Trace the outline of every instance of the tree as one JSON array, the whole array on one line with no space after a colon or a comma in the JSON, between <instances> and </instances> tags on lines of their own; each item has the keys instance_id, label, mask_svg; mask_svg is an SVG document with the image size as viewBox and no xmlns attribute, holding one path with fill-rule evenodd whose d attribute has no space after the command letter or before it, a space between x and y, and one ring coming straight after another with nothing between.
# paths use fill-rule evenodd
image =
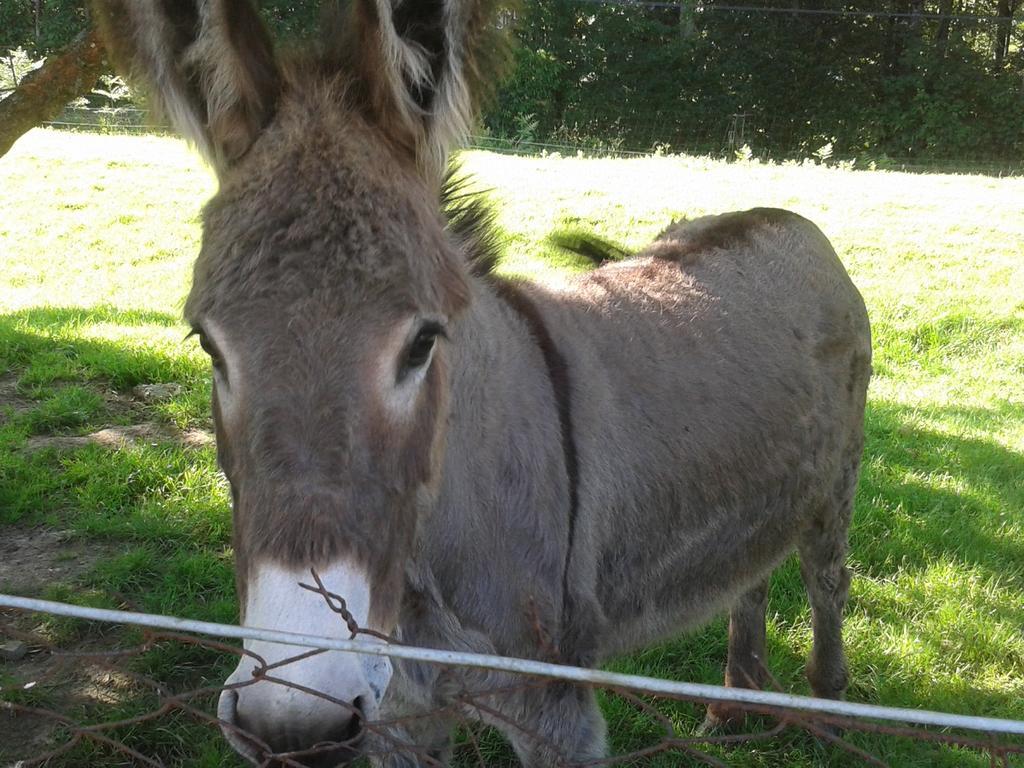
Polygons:
<instances>
[{"instance_id":1,"label":"tree","mask_svg":"<svg viewBox=\"0 0 1024 768\"><path fill-rule=\"evenodd\" d=\"M0 5L0 52L22 46L36 59L58 51L69 45L78 33L88 27L89 15L87 0L1 0Z\"/></svg>"},{"instance_id":2,"label":"tree","mask_svg":"<svg viewBox=\"0 0 1024 768\"><path fill-rule=\"evenodd\" d=\"M68 102L92 89L105 67L105 49L95 30L87 29L78 34L65 49L47 58L43 65L26 75L12 92L0 102L0 158L5 154L19 137L32 128L56 116Z\"/></svg>"}]
</instances>

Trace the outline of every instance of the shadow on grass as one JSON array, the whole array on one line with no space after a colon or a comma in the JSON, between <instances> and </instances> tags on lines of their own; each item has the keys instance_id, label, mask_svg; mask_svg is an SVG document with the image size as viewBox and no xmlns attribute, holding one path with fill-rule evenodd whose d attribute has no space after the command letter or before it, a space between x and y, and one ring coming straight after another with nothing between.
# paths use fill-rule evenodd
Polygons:
<instances>
[{"instance_id":1,"label":"shadow on grass","mask_svg":"<svg viewBox=\"0 0 1024 768\"><path fill-rule=\"evenodd\" d=\"M992 409L952 406L922 410L873 400L869 405L866 422L866 445L852 538L854 554L872 576L884 577L896 567L926 567L946 557L1008 582L1024 591L1024 543L1021 538L1019 511L1024 507L1024 456L992 440L955 434L965 424L988 430L1007 422L1024 422L1024 406L1005 402ZM950 433L921 426L921 421L951 423Z\"/></svg>"},{"instance_id":2,"label":"shadow on grass","mask_svg":"<svg viewBox=\"0 0 1024 768\"><path fill-rule=\"evenodd\" d=\"M0 523L42 523L68 525L83 534L153 541L201 540L205 534L223 543L225 494L214 466L212 450L186 451L178 444L147 443L127 446L114 450L94 445L68 451L50 449L28 452L21 449L50 399L5 423L0 421ZM180 320L172 314L148 311L126 311L100 306L96 308L36 308L0 316L0 369L18 374L18 386L32 393L46 392L50 384L96 382L123 390L140 383L175 382L183 385L183 391L169 401L145 408L161 418L204 419L209 415L207 366L190 353L187 345L150 344L136 334L124 343L117 341L116 328L179 328ZM99 408L87 413L71 402L84 416L75 426L85 431L105 427L110 414ZM98 338L92 335L97 325L114 325L114 332Z\"/></svg>"},{"instance_id":3,"label":"shadow on grass","mask_svg":"<svg viewBox=\"0 0 1024 768\"><path fill-rule=\"evenodd\" d=\"M89 336L89 329L103 325L119 326L127 329L151 326L170 329L182 326L180 318L169 313L141 310L123 310L107 307L32 308L0 316L0 369L19 369L24 383L38 385L60 380L73 381L102 379L121 390L139 383L166 381L194 381L205 374L205 368L189 357L186 344L182 343L181 354L173 354L151 344L133 344Z\"/></svg>"}]
</instances>

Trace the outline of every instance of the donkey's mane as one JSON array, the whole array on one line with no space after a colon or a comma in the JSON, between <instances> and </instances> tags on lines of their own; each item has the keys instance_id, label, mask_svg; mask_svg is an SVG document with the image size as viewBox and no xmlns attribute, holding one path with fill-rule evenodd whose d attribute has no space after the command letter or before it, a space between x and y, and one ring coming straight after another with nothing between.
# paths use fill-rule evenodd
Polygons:
<instances>
[{"instance_id":1,"label":"donkey's mane","mask_svg":"<svg viewBox=\"0 0 1024 768\"><path fill-rule=\"evenodd\" d=\"M506 237L497 223L496 212L486 190L472 190L472 177L463 174L459 165L453 161L448 166L441 189L440 198L442 212L447 222L447 230L463 249L472 273L477 276L490 276L495 272L502 253L502 244ZM588 230L577 227L572 229L552 232L547 239L555 247L584 258L594 267L632 257L635 251Z\"/></svg>"},{"instance_id":2,"label":"donkey's mane","mask_svg":"<svg viewBox=\"0 0 1024 768\"><path fill-rule=\"evenodd\" d=\"M458 163L450 163L445 174L440 196L442 211L447 221L447 230L464 251L472 273L478 276L487 276L494 272L500 259L502 236L496 222L496 213L487 197L487 192L471 189L472 178L462 173Z\"/></svg>"}]
</instances>

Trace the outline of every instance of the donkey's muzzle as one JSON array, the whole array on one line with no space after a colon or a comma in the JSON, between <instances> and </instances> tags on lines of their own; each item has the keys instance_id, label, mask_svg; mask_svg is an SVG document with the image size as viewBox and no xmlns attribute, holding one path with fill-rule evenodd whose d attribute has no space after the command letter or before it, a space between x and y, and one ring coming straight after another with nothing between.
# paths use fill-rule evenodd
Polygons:
<instances>
[{"instance_id":1,"label":"donkey's muzzle","mask_svg":"<svg viewBox=\"0 0 1024 768\"><path fill-rule=\"evenodd\" d=\"M392 666L386 657L338 650L315 649L258 639L246 639L238 665L226 681L218 709L223 734L239 754L260 765L265 755L287 753L289 765L335 766L355 758L368 724L378 719L379 707L391 679ZM302 568L287 568L274 563L252 565L243 612L246 626L291 633L297 630L314 636L348 640L352 631L321 593L299 586L311 579ZM367 627L371 589L364 569L356 563L341 561L321 567L318 574L328 589L345 596L351 620Z\"/></svg>"},{"instance_id":2,"label":"donkey's muzzle","mask_svg":"<svg viewBox=\"0 0 1024 768\"><path fill-rule=\"evenodd\" d=\"M310 768L332 768L354 761L360 754L359 748L365 736L367 719L361 696L346 707L338 706L329 717L309 717L300 720L276 717L275 713L256 708L247 708L234 691L225 691L220 700L218 716L222 723L222 731L229 742L237 751L252 762L263 763L271 756L287 757L293 765L297 763Z\"/></svg>"}]
</instances>

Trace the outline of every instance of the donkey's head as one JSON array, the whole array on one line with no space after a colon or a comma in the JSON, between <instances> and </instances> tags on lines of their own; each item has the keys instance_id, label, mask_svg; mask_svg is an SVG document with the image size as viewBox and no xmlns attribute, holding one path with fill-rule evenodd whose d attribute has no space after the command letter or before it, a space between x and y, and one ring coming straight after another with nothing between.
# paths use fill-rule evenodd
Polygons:
<instances>
[{"instance_id":1,"label":"donkey's head","mask_svg":"<svg viewBox=\"0 0 1024 768\"><path fill-rule=\"evenodd\" d=\"M213 362L213 406L219 461L232 486L238 585L243 619L250 626L348 638L347 627L320 596L299 587L316 568L328 589L343 596L356 623L383 633L394 631L418 520L437 491L447 412L446 332L468 302L467 266L445 229L436 196L449 145L461 137L474 113L481 48L492 49L486 9L479 0L354 0L315 52L283 65L249 0L104 0L97 9L114 55L141 80L176 128L199 147L219 175L220 189L205 210L203 241L185 314ZM254 760L265 750L302 751L322 742L357 742L363 723L373 718L390 678L389 664L329 651L283 665L267 674L285 683L253 679L254 659L246 657L231 676L219 710L232 745ZM247 641L246 648L271 665L301 653L303 648ZM352 755L346 748L300 758L311 764L333 764ZM263 747L246 740L238 729L257 735Z\"/></svg>"}]
</instances>

